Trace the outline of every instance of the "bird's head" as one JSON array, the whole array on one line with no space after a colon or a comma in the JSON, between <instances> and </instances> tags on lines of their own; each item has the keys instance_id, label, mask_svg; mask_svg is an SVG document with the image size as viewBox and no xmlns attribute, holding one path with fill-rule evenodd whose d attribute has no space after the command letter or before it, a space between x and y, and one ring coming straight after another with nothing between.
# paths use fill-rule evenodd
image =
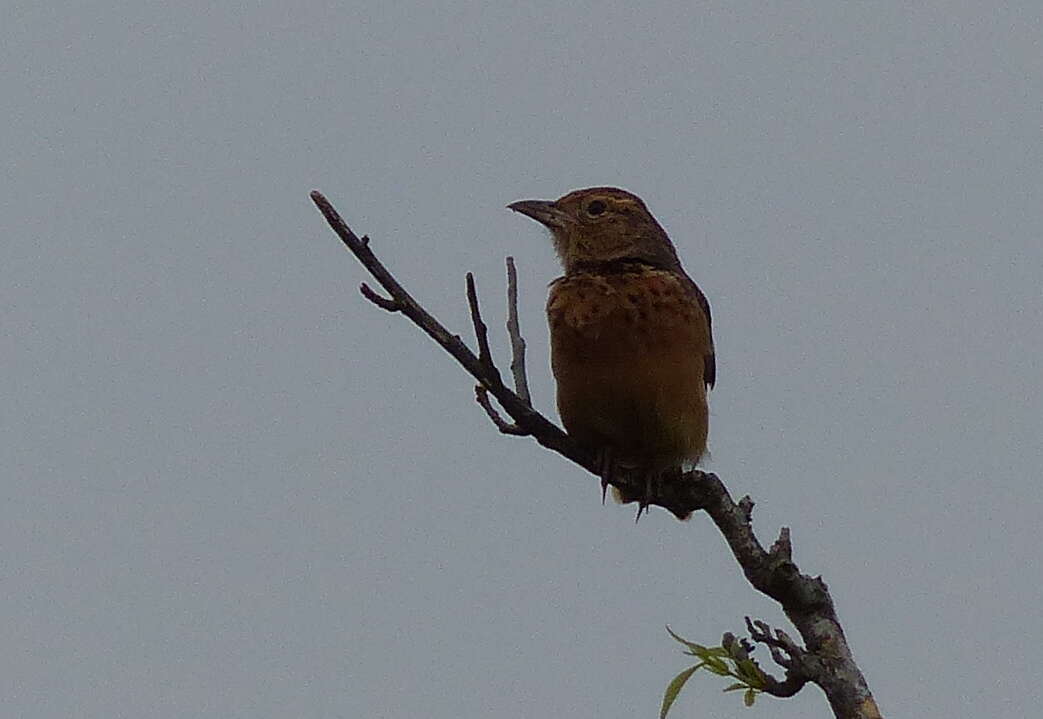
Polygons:
<instances>
[{"instance_id":1,"label":"bird's head","mask_svg":"<svg viewBox=\"0 0 1043 719\"><path fill-rule=\"evenodd\" d=\"M525 200L512 203L507 207L541 223L551 231L555 248L567 273L585 264L630 259L666 269L680 270L680 264L675 250L666 233L651 214L640 198L624 190L607 187L599 187L573 191L554 201Z\"/></svg>"}]
</instances>

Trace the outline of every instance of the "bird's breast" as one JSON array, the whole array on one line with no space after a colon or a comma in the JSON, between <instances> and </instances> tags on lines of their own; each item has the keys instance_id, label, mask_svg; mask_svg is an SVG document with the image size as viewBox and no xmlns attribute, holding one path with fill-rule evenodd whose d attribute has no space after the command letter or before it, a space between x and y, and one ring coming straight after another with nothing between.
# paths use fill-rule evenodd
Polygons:
<instances>
[{"instance_id":1,"label":"bird's breast","mask_svg":"<svg viewBox=\"0 0 1043 719\"><path fill-rule=\"evenodd\" d=\"M547 308L551 337L552 367L558 385L558 409L569 432L591 446L612 445L620 455L645 464L668 466L687 459L696 460L705 450L707 423L706 390L704 382L704 356L712 351L708 322L686 276L670 271L643 267L631 272L605 274L583 273L562 277L551 284Z\"/></svg>"},{"instance_id":2,"label":"bird's breast","mask_svg":"<svg viewBox=\"0 0 1043 719\"><path fill-rule=\"evenodd\" d=\"M687 330L693 333L706 335L699 340L709 344L709 333L704 316L697 300L680 275L670 271L649 268L633 272L613 274L582 274L560 278L551 285L547 308L551 330L566 332L594 341L605 335L619 340L636 342L640 336L644 342L671 340L674 332Z\"/></svg>"}]
</instances>

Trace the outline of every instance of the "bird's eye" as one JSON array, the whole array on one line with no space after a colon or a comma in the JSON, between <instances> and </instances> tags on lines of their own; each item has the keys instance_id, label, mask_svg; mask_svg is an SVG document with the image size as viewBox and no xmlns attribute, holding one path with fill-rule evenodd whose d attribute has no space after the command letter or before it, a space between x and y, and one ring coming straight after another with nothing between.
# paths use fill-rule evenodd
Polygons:
<instances>
[{"instance_id":1,"label":"bird's eye","mask_svg":"<svg viewBox=\"0 0 1043 719\"><path fill-rule=\"evenodd\" d=\"M600 200L594 200L587 205L586 212L591 216L597 216L603 214L607 208L605 203Z\"/></svg>"}]
</instances>

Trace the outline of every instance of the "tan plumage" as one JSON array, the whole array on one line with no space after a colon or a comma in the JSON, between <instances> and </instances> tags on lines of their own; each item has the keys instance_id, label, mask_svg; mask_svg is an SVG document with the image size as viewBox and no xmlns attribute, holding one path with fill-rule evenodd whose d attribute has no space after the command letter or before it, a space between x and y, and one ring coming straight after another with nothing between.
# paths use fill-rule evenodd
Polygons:
<instances>
[{"instance_id":1,"label":"tan plumage","mask_svg":"<svg viewBox=\"0 0 1043 719\"><path fill-rule=\"evenodd\" d=\"M509 206L549 227L566 273L551 284L547 307L551 338L552 367L557 384L557 403L564 426L578 441L609 457L615 465L640 469L648 478L687 462L697 462L705 453L708 428L707 388L713 385L716 371L709 306L701 291L683 270L671 241L638 197L613 187L576 190L555 201L520 201Z\"/></svg>"}]
</instances>

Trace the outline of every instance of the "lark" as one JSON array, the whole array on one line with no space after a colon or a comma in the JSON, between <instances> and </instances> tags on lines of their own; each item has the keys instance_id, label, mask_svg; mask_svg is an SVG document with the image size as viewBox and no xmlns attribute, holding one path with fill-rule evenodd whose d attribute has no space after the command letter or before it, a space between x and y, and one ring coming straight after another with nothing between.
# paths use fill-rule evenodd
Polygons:
<instances>
[{"instance_id":1,"label":"lark","mask_svg":"<svg viewBox=\"0 0 1043 719\"><path fill-rule=\"evenodd\" d=\"M646 482L644 497L618 496L621 501L639 501L638 518L647 507L653 485L666 471L698 462L706 451L708 431L707 391L715 384L716 367L709 304L704 294L683 269L672 241L639 197L618 188L600 187L573 191L554 201L524 200L507 206L549 228L554 246L564 268L564 275L551 283L547 305L552 367L557 386L557 408L567 432L599 457L603 494L617 470L640 473Z\"/></svg>"}]
</instances>

